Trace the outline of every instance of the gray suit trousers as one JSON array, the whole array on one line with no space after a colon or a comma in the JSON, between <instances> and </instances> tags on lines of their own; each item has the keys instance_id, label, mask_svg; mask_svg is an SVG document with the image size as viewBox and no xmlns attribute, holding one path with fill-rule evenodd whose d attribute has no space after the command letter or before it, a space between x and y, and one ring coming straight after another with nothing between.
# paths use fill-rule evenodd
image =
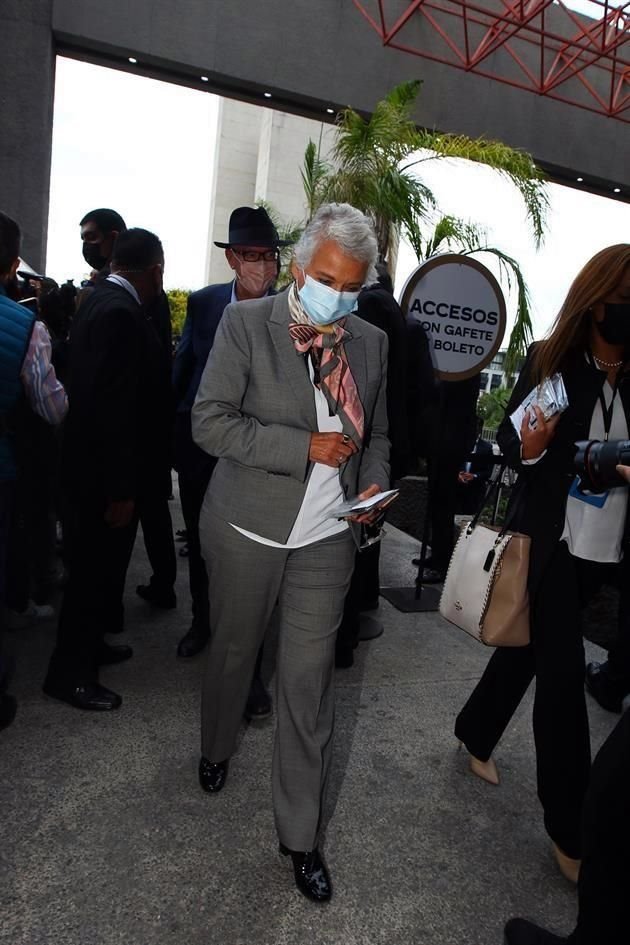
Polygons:
<instances>
[{"instance_id":1,"label":"gray suit trousers","mask_svg":"<svg viewBox=\"0 0 630 945\"><path fill-rule=\"evenodd\" d=\"M276 826L280 841L292 850L311 850L316 846L331 756L334 718L334 657L336 632L342 618L344 601L353 571L355 547L349 531L295 550L278 549L250 540L208 510L207 501L200 520L201 544L209 575L211 638L203 690L202 715L202 755L212 762L222 761L233 755L258 651L277 600L280 620L277 668L276 729L272 771L272 790Z\"/></svg>"}]
</instances>

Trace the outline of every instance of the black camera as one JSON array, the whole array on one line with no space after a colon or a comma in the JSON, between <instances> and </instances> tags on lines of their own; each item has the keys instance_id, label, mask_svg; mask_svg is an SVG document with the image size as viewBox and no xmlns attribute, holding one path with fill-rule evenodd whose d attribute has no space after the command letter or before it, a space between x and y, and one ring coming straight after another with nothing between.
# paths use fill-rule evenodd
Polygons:
<instances>
[{"instance_id":1,"label":"black camera","mask_svg":"<svg viewBox=\"0 0 630 945\"><path fill-rule=\"evenodd\" d=\"M616 470L616 465L630 465L630 440L614 440L606 441L590 440L576 442L577 450L574 461L575 467L581 480L581 487L589 492L600 493L610 488L629 485L628 483Z\"/></svg>"}]
</instances>

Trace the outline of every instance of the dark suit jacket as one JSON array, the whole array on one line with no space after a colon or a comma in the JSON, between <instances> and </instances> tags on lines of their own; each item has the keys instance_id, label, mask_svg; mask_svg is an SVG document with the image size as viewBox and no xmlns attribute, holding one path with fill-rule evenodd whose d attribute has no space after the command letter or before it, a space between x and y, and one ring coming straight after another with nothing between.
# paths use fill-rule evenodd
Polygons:
<instances>
[{"instance_id":1,"label":"dark suit jacket","mask_svg":"<svg viewBox=\"0 0 630 945\"><path fill-rule=\"evenodd\" d=\"M606 379L606 373L591 366L581 350L571 353L562 365L561 370L570 406L561 417L547 453L540 461L532 465L522 464L520 457L520 439L513 427L510 416L534 386L532 374L532 357L535 346L531 346L497 435L497 440L507 461L519 474L508 514L516 508L516 515L509 525L532 537L529 576L530 594L533 594L563 532L568 491L575 476L574 459L576 451L575 441L588 439L590 424L599 393ZM630 428L630 374L624 374L620 380L619 391ZM628 559L628 527L629 521L627 516L624 544L624 557Z\"/></svg>"},{"instance_id":2,"label":"dark suit jacket","mask_svg":"<svg viewBox=\"0 0 630 945\"><path fill-rule=\"evenodd\" d=\"M286 293L229 306L221 322L202 379L192 412L194 441L210 455L219 457L203 507L212 509L219 518L275 541L286 542L302 503L312 467L309 457L311 433L318 431L314 394L305 358L297 353L288 331L289 310ZM345 350L364 410L365 428L362 447L343 465L340 475L345 495L350 498L375 483L387 489L389 478L386 402L387 339L384 333L351 314L344 323L352 337L345 342Z\"/></svg>"},{"instance_id":3,"label":"dark suit jacket","mask_svg":"<svg viewBox=\"0 0 630 945\"><path fill-rule=\"evenodd\" d=\"M197 447L192 438L190 414L207 360L213 345L216 332L226 306L231 302L234 281L228 283L210 285L191 294L188 299L186 319L173 366L173 384L176 408L175 429L175 465L178 470L190 476L205 475L214 467L215 459ZM273 289L269 294L274 295Z\"/></svg>"},{"instance_id":4,"label":"dark suit jacket","mask_svg":"<svg viewBox=\"0 0 630 945\"><path fill-rule=\"evenodd\" d=\"M387 410L391 448L390 461L392 480L396 480L405 474L410 456L410 436L407 412L407 362L408 348L406 323L401 309L392 294L378 284L364 289L359 296L356 315L385 332L389 340L387 382Z\"/></svg>"},{"instance_id":5,"label":"dark suit jacket","mask_svg":"<svg viewBox=\"0 0 630 945\"><path fill-rule=\"evenodd\" d=\"M152 323L128 291L112 283L105 282L96 287L82 303L80 316L73 326L71 337L70 405L64 432L63 459L64 478L71 488L98 492L106 498L119 499L134 498L155 486L156 478L163 470L170 437L165 423L164 386L162 382L162 348Z\"/></svg>"}]
</instances>

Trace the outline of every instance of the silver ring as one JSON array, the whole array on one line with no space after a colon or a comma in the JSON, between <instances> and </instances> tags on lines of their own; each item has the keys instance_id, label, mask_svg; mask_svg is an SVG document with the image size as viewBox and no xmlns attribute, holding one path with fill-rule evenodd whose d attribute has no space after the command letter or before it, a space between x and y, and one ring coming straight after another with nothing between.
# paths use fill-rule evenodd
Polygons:
<instances>
[{"instance_id":1,"label":"silver ring","mask_svg":"<svg viewBox=\"0 0 630 945\"><path fill-rule=\"evenodd\" d=\"M340 455L338 457L338 464L341 464L343 461L343 457L344 456Z\"/></svg>"}]
</instances>

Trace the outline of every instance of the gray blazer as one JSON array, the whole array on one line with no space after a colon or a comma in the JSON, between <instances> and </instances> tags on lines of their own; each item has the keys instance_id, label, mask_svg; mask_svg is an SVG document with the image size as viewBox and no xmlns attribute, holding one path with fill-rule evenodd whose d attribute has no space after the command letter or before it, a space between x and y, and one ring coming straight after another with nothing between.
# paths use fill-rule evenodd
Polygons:
<instances>
[{"instance_id":1,"label":"gray blazer","mask_svg":"<svg viewBox=\"0 0 630 945\"><path fill-rule=\"evenodd\" d=\"M276 296L228 305L220 322L192 410L192 432L195 443L218 460L206 497L206 506L221 519L277 542L286 543L301 506L313 464L309 460L310 434L318 431L313 389L304 357L297 352L287 329L290 317L286 291ZM344 345L364 410L365 420L364 445L342 468L341 480L345 496L351 497L376 482L383 490L389 487L386 399L387 335L356 316L349 315L345 326L352 336Z\"/></svg>"}]
</instances>

